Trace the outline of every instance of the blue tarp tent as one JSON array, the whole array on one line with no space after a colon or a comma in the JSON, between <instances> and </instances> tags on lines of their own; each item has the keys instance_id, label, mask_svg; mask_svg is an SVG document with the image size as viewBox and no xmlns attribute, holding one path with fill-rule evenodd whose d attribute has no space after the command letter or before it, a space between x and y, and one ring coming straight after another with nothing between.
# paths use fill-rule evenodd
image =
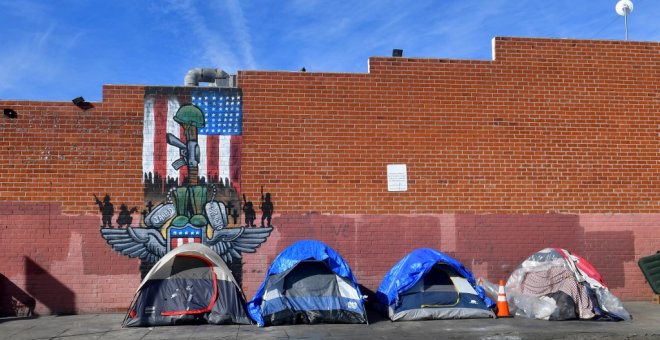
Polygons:
<instances>
[{"instance_id":1,"label":"blue tarp tent","mask_svg":"<svg viewBox=\"0 0 660 340\"><path fill-rule=\"evenodd\" d=\"M491 309L494 305L493 301L487 297L482 287L478 286L471 272L455 259L439 251L429 248L421 248L415 250L404 257L385 275L376 295L378 305L382 310L386 310L391 320L412 320L462 318L495 317Z\"/></svg>"},{"instance_id":2,"label":"blue tarp tent","mask_svg":"<svg viewBox=\"0 0 660 340\"><path fill-rule=\"evenodd\" d=\"M322 242L311 240L303 240L293 244L280 253L271 265L265 279L248 305L248 311L253 320L260 326L305 323L366 323L365 309L357 282L348 265L340 255Z\"/></svg>"}]
</instances>

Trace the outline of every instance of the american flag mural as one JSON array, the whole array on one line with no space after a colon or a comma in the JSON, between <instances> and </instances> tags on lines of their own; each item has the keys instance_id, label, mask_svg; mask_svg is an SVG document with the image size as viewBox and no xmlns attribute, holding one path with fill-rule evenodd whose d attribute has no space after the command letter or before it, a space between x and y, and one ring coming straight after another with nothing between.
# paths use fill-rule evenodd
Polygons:
<instances>
[{"instance_id":1,"label":"american flag mural","mask_svg":"<svg viewBox=\"0 0 660 340\"><path fill-rule=\"evenodd\" d=\"M161 89L150 91L148 87L145 91L144 109L143 170L145 183L149 182L156 186L160 183L163 189L168 185L182 185L187 173L187 167L182 167L177 171L171 164L180 158L179 150L166 142L167 132L186 142L181 126L173 119L181 105L194 104L204 112L206 126L198 129L198 143L200 148L199 177L206 183L228 183L240 193L241 142L242 126L242 93L240 89L232 88L201 88L193 89L185 88L166 92Z\"/></svg>"}]
</instances>

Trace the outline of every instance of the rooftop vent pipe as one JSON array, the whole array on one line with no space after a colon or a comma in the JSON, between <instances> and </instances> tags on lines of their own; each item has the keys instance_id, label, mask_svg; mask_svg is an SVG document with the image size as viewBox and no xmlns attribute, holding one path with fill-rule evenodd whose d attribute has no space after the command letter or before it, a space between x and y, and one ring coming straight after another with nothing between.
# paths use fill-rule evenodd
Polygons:
<instances>
[{"instance_id":1,"label":"rooftop vent pipe","mask_svg":"<svg viewBox=\"0 0 660 340\"><path fill-rule=\"evenodd\" d=\"M221 87L236 87L236 75L230 75L224 71L220 69L202 68L194 68L189 70L185 76L184 81L184 86L199 86L199 82L212 83L210 86Z\"/></svg>"}]
</instances>

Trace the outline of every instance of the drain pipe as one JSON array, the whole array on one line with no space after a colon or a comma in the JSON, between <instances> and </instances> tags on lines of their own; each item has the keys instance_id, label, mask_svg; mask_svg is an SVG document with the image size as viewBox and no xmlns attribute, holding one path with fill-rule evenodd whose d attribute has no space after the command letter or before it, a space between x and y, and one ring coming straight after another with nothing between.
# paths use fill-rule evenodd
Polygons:
<instances>
[{"instance_id":1,"label":"drain pipe","mask_svg":"<svg viewBox=\"0 0 660 340\"><path fill-rule=\"evenodd\" d=\"M209 86L221 87L236 87L236 75L230 75L224 71L220 69L202 68L193 68L187 72L184 78L184 86L199 86L199 82L212 83L214 84Z\"/></svg>"}]
</instances>

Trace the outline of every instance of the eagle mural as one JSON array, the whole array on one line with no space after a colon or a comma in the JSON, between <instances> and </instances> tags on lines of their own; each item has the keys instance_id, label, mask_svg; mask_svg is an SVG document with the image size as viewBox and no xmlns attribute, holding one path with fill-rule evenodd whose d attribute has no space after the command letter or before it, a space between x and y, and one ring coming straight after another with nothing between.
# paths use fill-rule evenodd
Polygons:
<instances>
[{"instance_id":1,"label":"eagle mural","mask_svg":"<svg viewBox=\"0 0 660 340\"><path fill-rule=\"evenodd\" d=\"M197 214L195 210L190 214L180 210L177 215L177 206L186 206L185 199L178 199L179 205L170 202L160 204L147 215L144 221L146 228L134 228L129 226L125 228L101 228L101 234L111 247L123 255L139 258L148 263L155 263L167 252L183 244L193 242L205 244L221 256L224 261L228 263L241 258L241 253L254 253L259 246L267 239L273 229L272 227L256 228L248 228L244 227L232 228L227 227L227 216L224 203L212 200L206 203L202 214ZM204 187L197 187L199 196L203 197ZM186 192L188 188L178 188L173 192ZM198 204L189 204L193 207Z\"/></svg>"},{"instance_id":2,"label":"eagle mural","mask_svg":"<svg viewBox=\"0 0 660 340\"><path fill-rule=\"evenodd\" d=\"M167 105L160 105L156 97L156 102L148 105L145 99L145 126L150 126L149 119L168 118L166 123L174 122L177 128L162 129L169 132L162 137L171 151L177 150L179 158L171 160L171 167L177 172L181 169L182 180L168 177L167 181L151 183L156 188L165 187L166 199L154 207L150 200L143 214L140 227L131 227L130 211L122 204L123 219L117 221L119 228L113 228L111 218L114 210L107 194L103 201L95 197L103 216L103 223L100 230L101 235L112 248L123 255L141 259L143 263L154 264L169 251L187 243L200 243L212 248L226 263L239 262L243 253L254 253L261 244L266 241L273 229L270 224L259 228L246 218L246 226L241 226L237 219L241 206L237 190L229 180L207 183L205 179L212 176L200 172L201 157L209 154L204 143L210 144L212 135L200 138L199 134L225 133L238 134L242 131L239 126L241 116L240 89L205 89L205 93L193 94L191 99L200 105L188 104L179 107L170 97ZM205 128L209 119L211 126L219 125L217 116L223 115L222 121L232 120L233 129ZM160 178L158 173L145 173L145 187L147 179ZM150 112L161 107L174 114ZM167 155L151 154L152 159L162 159ZM153 148L158 152L166 152L165 148ZM228 216L233 218L233 223L229 223Z\"/></svg>"},{"instance_id":3,"label":"eagle mural","mask_svg":"<svg viewBox=\"0 0 660 340\"><path fill-rule=\"evenodd\" d=\"M227 228L224 224L206 225L196 226L188 222L181 226L177 226L172 222L176 220L178 216L173 216L161 226L156 222L174 211L170 203L158 205L145 219L146 228L141 227L111 228L101 228L101 235L114 250L124 255L134 258L138 258L149 263L155 263L166 253L180 245L193 242L201 243L207 245L220 255L225 262L229 263L241 258L241 253L254 253L259 246L266 241L273 227L255 228L240 227L236 228ZM216 205L224 210L224 203L215 201L211 201L209 205Z\"/></svg>"}]
</instances>

